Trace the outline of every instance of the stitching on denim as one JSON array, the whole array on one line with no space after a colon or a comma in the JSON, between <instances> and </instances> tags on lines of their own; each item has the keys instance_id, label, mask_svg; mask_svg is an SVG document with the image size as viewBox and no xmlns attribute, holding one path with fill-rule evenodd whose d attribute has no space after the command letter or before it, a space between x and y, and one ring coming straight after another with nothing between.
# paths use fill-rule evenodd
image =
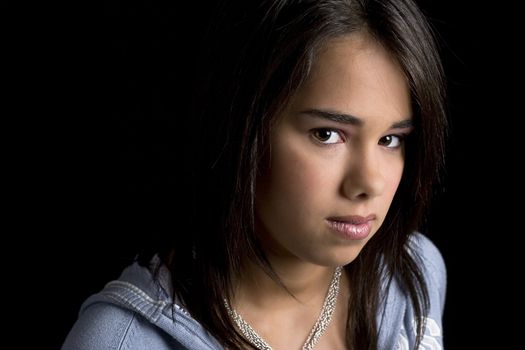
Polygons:
<instances>
[{"instance_id":1,"label":"stitching on denim","mask_svg":"<svg viewBox=\"0 0 525 350\"><path fill-rule=\"evenodd\" d=\"M112 281L107 284L106 287L110 287L114 285L120 285L128 289L129 291L134 293L144 298L146 302L148 302L152 304L164 306L168 304L166 301L158 300L156 300L152 298L148 295L141 289L134 285L130 283L122 281Z\"/></svg>"},{"instance_id":2,"label":"stitching on denim","mask_svg":"<svg viewBox=\"0 0 525 350\"><path fill-rule=\"evenodd\" d=\"M190 313L184 308L181 306L175 303L174 305L176 309L177 309L184 314L184 315L189 316L191 317Z\"/></svg>"},{"instance_id":3,"label":"stitching on denim","mask_svg":"<svg viewBox=\"0 0 525 350\"><path fill-rule=\"evenodd\" d=\"M124 332L117 348L119 350L123 349L123 346L126 338L135 318L135 313L132 313L132 316L127 326L126 327L125 332Z\"/></svg>"},{"instance_id":4,"label":"stitching on denim","mask_svg":"<svg viewBox=\"0 0 525 350\"><path fill-rule=\"evenodd\" d=\"M145 309L139 307L136 302L130 300L134 297L143 297L139 300L148 304L151 307L155 307L158 312L160 307L164 307L170 303L160 300L153 299L141 289L131 283L123 281L111 281L106 286L102 293L107 297L116 301L119 303L124 301L135 306L139 310L146 313ZM175 319L174 322L178 324L194 336L198 338L209 347L213 348L208 338L198 333L179 320ZM115 287L122 288L135 295L132 296L125 296L117 292L105 290L110 287ZM184 309L177 304L175 304L176 308L180 310L189 317L192 317ZM161 311L157 316L163 315ZM122 343L118 349L121 350Z\"/></svg>"},{"instance_id":5,"label":"stitching on denim","mask_svg":"<svg viewBox=\"0 0 525 350\"><path fill-rule=\"evenodd\" d=\"M124 302L133 306L136 310L141 312L145 317L157 319L160 314L162 314L162 311L168 303L160 300L154 300L137 287L129 283L125 282L114 281L107 284L106 287L101 293L114 300L120 303ZM106 290L106 288L112 288L111 284L114 287L123 289L131 295L122 294L117 291Z\"/></svg>"},{"instance_id":6,"label":"stitching on denim","mask_svg":"<svg viewBox=\"0 0 525 350\"><path fill-rule=\"evenodd\" d=\"M212 345L210 343L208 338L199 333L195 331L190 327L189 327L183 322L177 319L174 319L173 322L177 324L195 337L199 339L210 348L213 349ZM107 293L106 296L111 299L116 300L114 301L121 302L122 300L122 296L115 293ZM119 345L118 350L122 350L123 340L125 338L124 336ZM130 327L132 322L128 325L128 329ZM135 316L135 312L133 312L134 318Z\"/></svg>"}]
</instances>

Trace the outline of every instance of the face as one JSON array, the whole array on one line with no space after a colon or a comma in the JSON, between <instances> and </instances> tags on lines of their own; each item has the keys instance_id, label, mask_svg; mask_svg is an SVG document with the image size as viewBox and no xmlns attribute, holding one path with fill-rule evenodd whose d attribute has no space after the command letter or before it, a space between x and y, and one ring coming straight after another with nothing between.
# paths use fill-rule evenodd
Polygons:
<instances>
[{"instance_id":1,"label":"face","mask_svg":"<svg viewBox=\"0 0 525 350\"><path fill-rule=\"evenodd\" d=\"M383 223L401 179L404 166L404 139L411 130L411 105L409 88L400 67L389 53L379 44L365 34L353 34L330 42L319 52L308 79L297 92L281 115L277 119L270 136L271 147L266 160L266 166L257 179L256 202L257 231L270 258L290 259L325 266L345 265L352 262Z\"/></svg>"}]
</instances>

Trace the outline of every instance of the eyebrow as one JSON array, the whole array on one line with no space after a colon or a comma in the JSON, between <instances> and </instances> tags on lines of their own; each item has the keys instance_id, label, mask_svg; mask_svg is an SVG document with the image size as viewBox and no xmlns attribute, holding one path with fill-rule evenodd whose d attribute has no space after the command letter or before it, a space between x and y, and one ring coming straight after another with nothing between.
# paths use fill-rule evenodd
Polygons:
<instances>
[{"instance_id":1,"label":"eyebrow","mask_svg":"<svg viewBox=\"0 0 525 350\"><path fill-rule=\"evenodd\" d=\"M348 114L316 109L308 109L299 113L301 114L309 116L328 120L340 123L348 124L356 126L362 126L366 123L361 119L352 115ZM390 127L390 129L394 129L407 128L413 127L413 123L411 119L406 119L401 121L393 123Z\"/></svg>"}]
</instances>

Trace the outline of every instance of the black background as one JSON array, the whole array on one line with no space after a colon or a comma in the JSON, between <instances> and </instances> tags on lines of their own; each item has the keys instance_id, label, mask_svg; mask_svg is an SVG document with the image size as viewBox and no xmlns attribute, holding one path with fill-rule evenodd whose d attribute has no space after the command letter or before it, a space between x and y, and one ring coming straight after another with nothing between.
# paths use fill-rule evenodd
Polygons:
<instances>
[{"instance_id":1,"label":"black background","mask_svg":"<svg viewBox=\"0 0 525 350\"><path fill-rule=\"evenodd\" d=\"M35 329L45 331L44 340L50 342L50 348L58 348L72 325L82 301L118 275L147 240L186 226L175 210L175 203L185 204L180 176L189 170L185 164L192 151L182 140L190 133L198 137L198 131L185 128L187 102L197 42L212 7L200 2L195 4L106 1L97 5L16 10L3 4L4 18L15 12L18 19L2 23L12 61L6 67L11 75L4 97L11 104L9 116L18 126L16 136L7 149L8 153L18 155L9 171L15 180L7 185L15 191L10 211L15 224L9 232L22 241L13 252L19 253L23 282L28 284L29 300L38 300L38 312L32 314ZM442 251L448 270L448 291L444 322L446 349L510 348L522 343L524 328L523 254L519 241L522 234L522 167L523 71L522 38L517 8L486 7L475 1L420 1L435 27L441 47L448 81L451 127L447 172L443 191L424 230Z\"/></svg>"}]
</instances>

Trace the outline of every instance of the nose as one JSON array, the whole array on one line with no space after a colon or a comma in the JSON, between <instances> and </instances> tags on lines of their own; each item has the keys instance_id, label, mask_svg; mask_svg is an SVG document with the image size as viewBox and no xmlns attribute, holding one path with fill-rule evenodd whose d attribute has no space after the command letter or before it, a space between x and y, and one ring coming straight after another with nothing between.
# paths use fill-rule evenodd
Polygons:
<instances>
[{"instance_id":1,"label":"nose","mask_svg":"<svg viewBox=\"0 0 525 350\"><path fill-rule=\"evenodd\" d=\"M380 155L375 151L373 146L368 149L353 153L345 170L345 176L342 185L343 195L351 200L363 200L372 198L381 195L385 187L385 178L381 162Z\"/></svg>"}]
</instances>

